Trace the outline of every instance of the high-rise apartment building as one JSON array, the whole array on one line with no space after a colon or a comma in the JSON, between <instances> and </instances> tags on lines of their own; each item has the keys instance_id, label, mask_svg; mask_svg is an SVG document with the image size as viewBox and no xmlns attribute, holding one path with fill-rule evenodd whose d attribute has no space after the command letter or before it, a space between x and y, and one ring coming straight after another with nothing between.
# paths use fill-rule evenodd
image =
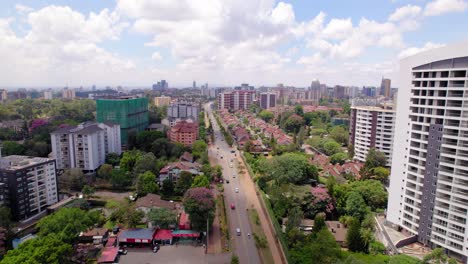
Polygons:
<instances>
[{"instance_id":1,"label":"high-rise apartment building","mask_svg":"<svg viewBox=\"0 0 468 264\"><path fill-rule=\"evenodd\" d=\"M344 86L336 85L334 88L333 93L333 97L337 99L342 99L346 98L346 94L345 92L346 88Z\"/></svg>"},{"instance_id":2,"label":"high-rise apartment building","mask_svg":"<svg viewBox=\"0 0 468 264\"><path fill-rule=\"evenodd\" d=\"M109 122L103 123L85 122L76 126L69 126L60 128L55 131L51 132L52 155L56 159L57 169L79 168L85 172L95 172L101 165L105 163L106 154L113 153L121 154L121 147L120 126Z\"/></svg>"},{"instance_id":3,"label":"high-rise apartment building","mask_svg":"<svg viewBox=\"0 0 468 264\"><path fill-rule=\"evenodd\" d=\"M54 159L35 157L13 155L0 158L0 182L4 184L4 202L6 206L10 208L13 218L18 221L28 219L46 211L48 206L52 205L58 202L58 190L56 176L56 168Z\"/></svg>"},{"instance_id":4,"label":"high-rise apartment building","mask_svg":"<svg viewBox=\"0 0 468 264\"><path fill-rule=\"evenodd\" d=\"M148 100L146 97L140 98L136 98L132 96L118 96L111 99L97 99L97 122L102 123L109 122L118 124L120 125L121 145L127 145L129 132L133 131L137 132L144 131L148 125L149 120L148 113Z\"/></svg>"},{"instance_id":5,"label":"high-rise apartment building","mask_svg":"<svg viewBox=\"0 0 468 264\"><path fill-rule=\"evenodd\" d=\"M417 237L419 242L432 247L443 247L449 255L458 257L466 264L468 253L468 90L468 43L461 43L456 45L448 46L421 53L402 60L400 66L400 87L398 91L398 104L394 146L388 204L387 220Z\"/></svg>"},{"instance_id":6,"label":"high-rise apartment building","mask_svg":"<svg viewBox=\"0 0 468 264\"><path fill-rule=\"evenodd\" d=\"M255 91L237 90L233 90L235 91L231 91L220 93L218 96L218 109L229 109L236 110L249 109L250 106L255 99Z\"/></svg>"},{"instance_id":7,"label":"high-rise apartment building","mask_svg":"<svg viewBox=\"0 0 468 264\"><path fill-rule=\"evenodd\" d=\"M8 99L8 91L5 89L1 89L0 92L0 101L4 102L5 101Z\"/></svg>"},{"instance_id":8,"label":"high-rise apartment building","mask_svg":"<svg viewBox=\"0 0 468 264\"><path fill-rule=\"evenodd\" d=\"M178 102L171 104L167 109L167 121L169 126L172 127L178 122L180 121L184 121L189 120L193 122L197 122L198 120L200 110L198 105L189 103L179 102Z\"/></svg>"},{"instance_id":9,"label":"high-rise apartment building","mask_svg":"<svg viewBox=\"0 0 468 264\"><path fill-rule=\"evenodd\" d=\"M156 97L154 98L154 102L155 106L160 107L164 106L168 106L169 105L171 101L171 97L165 96L159 96L161 97Z\"/></svg>"},{"instance_id":10,"label":"high-rise apartment building","mask_svg":"<svg viewBox=\"0 0 468 264\"><path fill-rule=\"evenodd\" d=\"M276 106L276 94L274 93L261 93L260 96L260 106L262 109L266 109L271 108Z\"/></svg>"},{"instance_id":11,"label":"high-rise apartment building","mask_svg":"<svg viewBox=\"0 0 468 264\"><path fill-rule=\"evenodd\" d=\"M43 91L43 95L44 99L49 100L53 99L53 93L51 89L48 89Z\"/></svg>"},{"instance_id":12,"label":"high-rise apartment building","mask_svg":"<svg viewBox=\"0 0 468 264\"><path fill-rule=\"evenodd\" d=\"M387 97L385 98L390 98L391 96L391 80L389 79L382 78L382 80L380 90L380 95Z\"/></svg>"},{"instance_id":13,"label":"high-rise apartment building","mask_svg":"<svg viewBox=\"0 0 468 264\"><path fill-rule=\"evenodd\" d=\"M368 106L351 106L350 123L350 134L349 141L354 147L354 159L365 162L369 150L372 148L384 153L387 159L387 166L390 166L392 157L393 143L396 111L393 104L389 105Z\"/></svg>"},{"instance_id":14,"label":"high-rise apartment building","mask_svg":"<svg viewBox=\"0 0 468 264\"><path fill-rule=\"evenodd\" d=\"M66 87L62 91L62 98L67 99L74 99L75 97L75 91L74 89L70 89Z\"/></svg>"},{"instance_id":15,"label":"high-rise apartment building","mask_svg":"<svg viewBox=\"0 0 468 264\"><path fill-rule=\"evenodd\" d=\"M362 95L369 97L375 97L376 95L376 88L374 87L363 87L362 90Z\"/></svg>"}]
</instances>

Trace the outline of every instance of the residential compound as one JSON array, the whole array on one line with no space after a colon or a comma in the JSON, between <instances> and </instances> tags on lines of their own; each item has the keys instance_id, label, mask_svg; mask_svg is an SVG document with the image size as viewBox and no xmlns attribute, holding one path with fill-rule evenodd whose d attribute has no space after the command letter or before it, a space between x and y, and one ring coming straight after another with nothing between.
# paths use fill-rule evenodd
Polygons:
<instances>
[{"instance_id":1,"label":"residential compound","mask_svg":"<svg viewBox=\"0 0 468 264\"><path fill-rule=\"evenodd\" d=\"M79 168L86 172L94 172L100 166L105 163L105 158L108 153L114 153L121 154L120 127L118 124L113 124L109 122L103 123L86 122L75 126L68 126L60 128L51 133L51 137L52 153L57 163L57 169L75 168Z\"/></svg>"},{"instance_id":2,"label":"residential compound","mask_svg":"<svg viewBox=\"0 0 468 264\"><path fill-rule=\"evenodd\" d=\"M373 148L386 154L387 160L387 166L390 166L392 158L394 132L396 112L394 104L384 104L386 103L369 106L351 106L350 123L350 134L349 141L354 147L354 159L365 163L368 151Z\"/></svg>"},{"instance_id":3,"label":"residential compound","mask_svg":"<svg viewBox=\"0 0 468 264\"><path fill-rule=\"evenodd\" d=\"M228 91L218 94L218 109L243 110L249 109L250 105L254 102L255 98L256 92L252 90L235 90L231 91Z\"/></svg>"},{"instance_id":4,"label":"residential compound","mask_svg":"<svg viewBox=\"0 0 468 264\"><path fill-rule=\"evenodd\" d=\"M0 158L0 183L3 183L3 195L5 205L10 208L13 218L18 221L28 219L40 213L45 212L48 206L58 202L58 190L56 178L56 168L54 159L35 157L13 155Z\"/></svg>"},{"instance_id":5,"label":"residential compound","mask_svg":"<svg viewBox=\"0 0 468 264\"><path fill-rule=\"evenodd\" d=\"M417 237L419 242L432 247L442 247L452 256L458 257L466 264L468 255L468 227L467 222L468 212L468 43L459 44L431 50L402 60L400 67L400 86L398 94L398 106L395 132L394 151L388 203L387 220Z\"/></svg>"},{"instance_id":6,"label":"residential compound","mask_svg":"<svg viewBox=\"0 0 468 264\"><path fill-rule=\"evenodd\" d=\"M97 99L97 120L99 123L110 122L119 124L120 128L121 144L126 146L128 139L128 133L133 131L138 132L144 131L147 128L149 120L148 111L148 99L145 97L141 98L137 98L133 96L118 96L105 99Z\"/></svg>"},{"instance_id":7,"label":"residential compound","mask_svg":"<svg viewBox=\"0 0 468 264\"><path fill-rule=\"evenodd\" d=\"M167 109L167 119L162 122L171 127L175 126L178 122L182 121L197 122L200 110L199 106L195 104L188 103L182 102L175 102L177 103L170 104Z\"/></svg>"}]
</instances>

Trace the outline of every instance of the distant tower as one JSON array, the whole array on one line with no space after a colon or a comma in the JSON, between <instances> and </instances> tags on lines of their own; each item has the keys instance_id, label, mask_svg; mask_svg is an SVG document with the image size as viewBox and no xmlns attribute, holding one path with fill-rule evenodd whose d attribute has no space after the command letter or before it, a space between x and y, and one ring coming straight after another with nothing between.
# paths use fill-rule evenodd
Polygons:
<instances>
[{"instance_id":1,"label":"distant tower","mask_svg":"<svg viewBox=\"0 0 468 264\"><path fill-rule=\"evenodd\" d=\"M196 85L196 81L193 81L193 87L191 88L196 88L197 86Z\"/></svg>"}]
</instances>

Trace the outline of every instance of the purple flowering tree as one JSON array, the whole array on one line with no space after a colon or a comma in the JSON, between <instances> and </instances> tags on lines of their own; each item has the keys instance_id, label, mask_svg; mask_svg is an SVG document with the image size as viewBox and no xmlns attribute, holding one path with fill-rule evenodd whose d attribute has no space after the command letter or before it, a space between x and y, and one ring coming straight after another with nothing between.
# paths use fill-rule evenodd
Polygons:
<instances>
[{"instance_id":1,"label":"purple flowering tree","mask_svg":"<svg viewBox=\"0 0 468 264\"><path fill-rule=\"evenodd\" d=\"M184 196L183 203L185 211L188 213L192 228L199 231L206 231L207 219L210 226L211 226L214 218L215 210L215 200L213 194L208 188L200 187L197 188L192 188L187 191Z\"/></svg>"}]
</instances>

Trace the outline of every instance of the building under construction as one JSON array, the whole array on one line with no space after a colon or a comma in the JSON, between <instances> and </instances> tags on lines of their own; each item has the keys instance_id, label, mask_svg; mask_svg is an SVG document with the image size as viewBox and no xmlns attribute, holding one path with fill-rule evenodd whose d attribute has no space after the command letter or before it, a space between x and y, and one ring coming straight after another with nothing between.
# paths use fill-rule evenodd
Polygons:
<instances>
[{"instance_id":1,"label":"building under construction","mask_svg":"<svg viewBox=\"0 0 468 264\"><path fill-rule=\"evenodd\" d=\"M148 113L148 100L146 97L140 98L136 98L132 96L121 96L97 100L97 122L104 122L109 121L120 124L121 134L121 140L122 146L127 145L128 139L128 133L131 131L139 132L144 130L148 125L149 120Z\"/></svg>"}]
</instances>

